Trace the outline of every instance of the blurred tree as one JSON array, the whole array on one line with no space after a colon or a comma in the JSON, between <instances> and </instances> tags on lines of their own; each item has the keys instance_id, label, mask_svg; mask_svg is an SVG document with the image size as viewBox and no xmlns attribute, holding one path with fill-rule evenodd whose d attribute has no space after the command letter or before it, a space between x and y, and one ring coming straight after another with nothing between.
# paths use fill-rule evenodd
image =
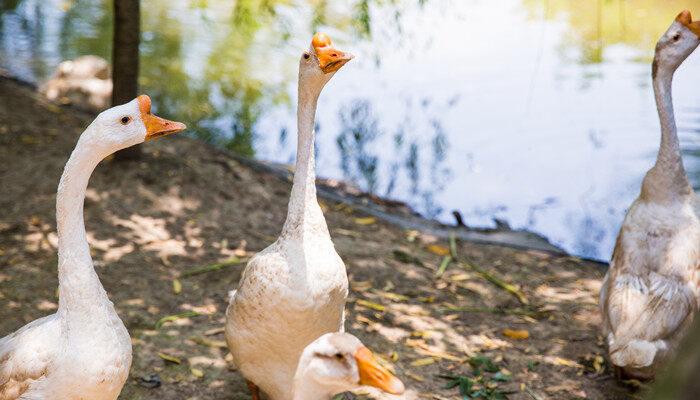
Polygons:
<instances>
[{"instance_id":1,"label":"blurred tree","mask_svg":"<svg viewBox=\"0 0 700 400\"><path fill-rule=\"evenodd\" d=\"M681 344L677 355L654 385L648 400L696 400L700 394L700 356L700 318L696 318L693 326L687 333L687 335Z\"/></svg>"},{"instance_id":2,"label":"blurred tree","mask_svg":"<svg viewBox=\"0 0 700 400\"><path fill-rule=\"evenodd\" d=\"M114 106L128 102L137 97L138 83L139 59L140 25L140 0L114 0L114 29L112 55L112 77L113 81L112 104ZM133 146L115 153L115 160L139 159L141 155L140 146Z\"/></svg>"}]
</instances>

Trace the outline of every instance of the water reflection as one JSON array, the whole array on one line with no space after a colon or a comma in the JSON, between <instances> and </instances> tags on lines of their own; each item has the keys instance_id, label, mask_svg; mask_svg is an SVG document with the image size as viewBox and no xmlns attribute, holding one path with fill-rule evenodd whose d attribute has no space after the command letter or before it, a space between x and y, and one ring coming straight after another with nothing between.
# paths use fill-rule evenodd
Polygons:
<instances>
[{"instance_id":1,"label":"water reflection","mask_svg":"<svg viewBox=\"0 0 700 400\"><path fill-rule=\"evenodd\" d=\"M379 128L379 120L372 114L371 103L367 100L356 100L340 110L339 117L341 123L340 134L335 138L341 159L341 167L344 179L373 193L378 193L388 197L394 197L397 186L407 187L411 198L418 200L425 215L432 217L438 216L443 210L435 198L441 194L451 175L451 169L445 164L449 143L446 135L437 119L431 122L433 133L432 139L426 145L416 138L406 139L406 126L400 126L391 141L392 148L383 148L378 140L384 133ZM385 171L379 172L382 166Z\"/></svg>"},{"instance_id":2,"label":"water reflection","mask_svg":"<svg viewBox=\"0 0 700 400\"><path fill-rule=\"evenodd\" d=\"M369 148L373 146L375 140L380 133L377 127L377 121L370 111L370 104L366 101L356 101L347 108L340 111L341 131L336 140L341 156L341 167L346 179L361 187L366 187L370 193L375 193L377 188L377 165L379 160L378 156L371 154ZM390 181L389 187L393 187L394 183Z\"/></svg>"},{"instance_id":3,"label":"water reflection","mask_svg":"<svg viewBox=\"0 0 700 400\"><path fill-rule=\"evenodd\" d=\"M594 64L606 61L605 49L609 47L621 44L640 50L634 57L639 61L651 62L651 54L648 50L653 48L661 33L667 29L671 21L667 16L674 15L684 9L692 9L699 3L685 0L568 0L524 0L523 4L529 18L535 20L543 19L564 22L566 27L563 33L563 39L558 49L561 57L583 64Z\"/></svg>"},{"instance_id":4,"label":"water reflection","mask_svg":"<svg viewBox=\"0 0 700 400\"><path fill-rule=\"evenodd\" d=\"M296 139L295 107L298 58L315 30L327 31L337 45L358 55L334 77L320 98L317 116L317 161L320 176L346 179L371 192L407 201L423 214L453 223L452 210L460 210L467 225L494 226L493 218L508 221L513 228L528 228L550 237L554 243L580 255L608 258L626 208L637 195L643 174L653 163L660 135L650 86L649 63L655 41L682 7L700 12L700 0L469 0L354 0L346 3L323 0L174 0L170 1L142 0L141 88L152 96L160 115L188 122L189 133L204 140L241 153L279 162L293 162ZM110 58L112 23L111 0L7 0L0 3L0 65L25 80L43 82L61 61L88 54ZM700 113L697 109L700 61L700 51L679 69L674 93L686 168L696 188L700 187Z\"/></svg>"}]
</instances>

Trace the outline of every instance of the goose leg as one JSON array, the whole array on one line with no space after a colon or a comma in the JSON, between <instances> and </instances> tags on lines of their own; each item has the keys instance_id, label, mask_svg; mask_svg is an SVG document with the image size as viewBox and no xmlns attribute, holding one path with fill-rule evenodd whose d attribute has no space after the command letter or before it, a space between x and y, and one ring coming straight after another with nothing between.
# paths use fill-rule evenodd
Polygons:
<instances>
[{"instance_id":1,"label":"goose leg","mask_svg":"<svg viewBox=\"0 0 700 400\"><path fill-rule=\"evenodd\" d=\"M260 400L259 389L259 387L254 383L252 381L246 380L247 385L252 394L253 398L253 400Z\"/></svg>"}]
</instances>

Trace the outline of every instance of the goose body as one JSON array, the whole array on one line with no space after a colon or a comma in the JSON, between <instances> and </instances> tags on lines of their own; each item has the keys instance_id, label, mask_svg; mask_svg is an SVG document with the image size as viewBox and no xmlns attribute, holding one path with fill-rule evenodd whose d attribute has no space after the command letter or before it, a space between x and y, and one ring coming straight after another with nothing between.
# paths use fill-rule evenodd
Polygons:
<instances>
[{"instance_id":1,"label":"goose body","mask_svg":"<svg viewBox=\"0 0 700 400\"><path fill-rule=\"evenodd\" d=\"M57 197L59 303L57 313L34 321L0 340L0 400L115 400L128 376L132 357L130 337L101 284L93 266L83 220L83 205L85 192L91 172L103 158L116 151L148 139L184 129L184 125L161 119L150 113L150 99L144 95L131 102L105 111L99 115L81 136L65 168L59 185Z\"/></svg>"},{"instance_id":2,"label":"goose body","mask_svg":"<svg viewBox=\"0 0 700 400\"><path fill-rule=\"evenodd\" d=\"M645 175L640 196L635 200L626 214L600 294L600 304L603 320L603 331L606 336L612 362L623 375L644 379L652 378L678 346L680 339L692 320L700 302L700 203L689 182L682 161L673 113L671 94L671 84L673 73L682 62L700 43L700 23L692 21L689 11L684 11L676 19L657 45L652 74L657 105L661 122L662 138L656 165Z\"/></svg>"},{"instance_id":3,"label":"goose body","mask_svg":"<svg viewBox=\"0 0 700 400\"><path fill-rule=\"evenodd\" d=\"M323 334L343 330L344 310L348 287L345 265L335 250L321 209L316 198L314 163L314 116L318 97L323 87L337 70L353 57L333 48L327 36L317 33L309 50L302 55L299 74L298 137L297 163L286 221L278 240L253 257L244 270L238 288L231 297L226 316L226 335L227 343L237 366L257 396L257 386L273 400L288 400L292 390L293 378L301 353L306 346Z\"/></svg>"}]
</instances>

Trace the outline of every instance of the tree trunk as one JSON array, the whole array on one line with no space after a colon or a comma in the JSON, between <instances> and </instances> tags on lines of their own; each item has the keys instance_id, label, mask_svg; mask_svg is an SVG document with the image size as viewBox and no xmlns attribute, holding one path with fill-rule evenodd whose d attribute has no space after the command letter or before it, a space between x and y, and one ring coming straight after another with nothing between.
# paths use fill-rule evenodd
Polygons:
<instances>
[{"instance_id":1,"label":"tree trunk","mask_svg":"<svg viewBox=\"0 0 700 400\"><path fill-rule=\"evenodd\" d=\"M112 54L112 77L113 81L112 106L124 104L136 98L138 89L139 53L140 31L140 0L114 0L114 30ZM139 159L141 155L140 146L132 146L116 153L115 160Z\"/></svg>"},{"instance_id":2,"label":"tree trunk","mask_svg":"<svg viewBox=\"0 0 700 400\"><path fill-rule=\"evenodd\" d=\"M693 326L689 331L678 349L675 359L671 362L655 383L653 389L647 400L697 400L700 396L700 314L697 314Z\"/></svg>"}]
</instances>

